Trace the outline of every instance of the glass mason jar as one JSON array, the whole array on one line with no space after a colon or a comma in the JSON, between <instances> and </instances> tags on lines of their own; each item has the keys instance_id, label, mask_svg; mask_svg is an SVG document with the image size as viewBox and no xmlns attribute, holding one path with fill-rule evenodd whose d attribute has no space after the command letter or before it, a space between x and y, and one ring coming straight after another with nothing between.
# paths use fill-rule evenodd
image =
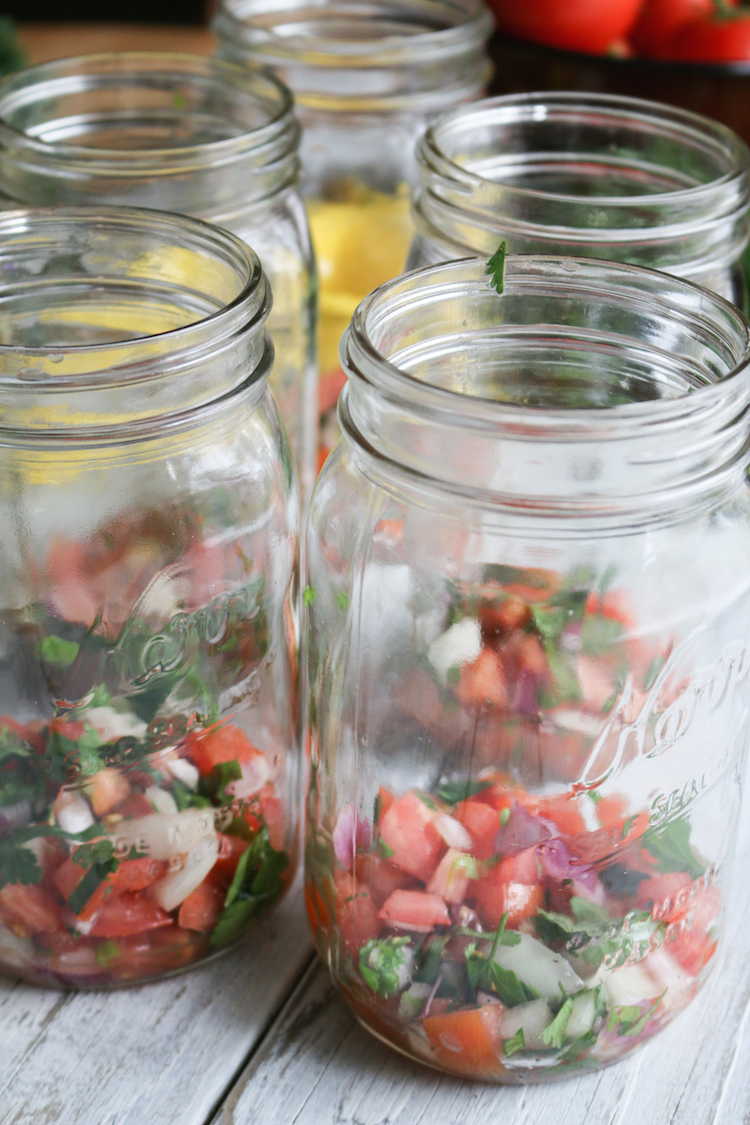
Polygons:
<instances>
[{"instance_id":1,"label":"glass mason jar","mask_svg":"<svg viewBox=\"0 0 750 1125\"><path fill-rule=\"evenodd\" d=\"M750 240L750 151L736 135L718 123L680 109L624 97L574 92L498 97L446 114L428 130L417 151L421 181L414 200L415 239L408 259L411 268L469 256L488 257L504 239L509 253L582 256L627 262L669 272L706 286L747 310L748 290L741 261Z\"/></svg>"},{"instance_id":2,"label":"glass mason jar","mask_svg":"<svg viewBox=\"0 0 750 1125\"><path fill-rule=\"evenodd\" d=\"M232 231L251 245L260 258L275 295L269 323L277 354L270 382L299 460L303 496L313 487L316 442L316 368L314 346L314 269L307 221L297 187L299 132L289 91L270 74L254 73L220 60L179 54L127 52L61 60L30 68L0 83L0 191L13 200L35 205L134 205L197 216Z\"/></svg>"},{"instance_id":3,"label":"glass mason jar","mask_svg":"<svg viewBox=\"0 0 750 1125\"><path fill-rule=\"evenodd\" d=\"M265 329L271 296L257 257L236 237L195 220L128 208L9 211L0 216L2 343L0 347L0 756L0 966L36 983L75 988L116 986L175 972L226 949L247 932L287 889L296 861L298 746L297 660L298 496L291 450L267 383L274 353Z\"/></svg>"},{"instance_id":4,"label":"glass mason jar","mask_svg":"<svg viewBox=\"0 0 750 1125\"><path fill-rule=\"evenodd\" d=\"M349 382L339 404L343 436L315 486L307 542L309 773L305 898L318 949L362 1024L409 1056L463 1076L507 1083L539 1081L616 1061L665 1025L691 1000L718 958L737 825L750 696L750 497L747 486L750 325L732 305L681 280L619 264L528 256L510 259L502 297L489 286L484 263L463 261L412 273L379 289L358 308L341 348Z\"/></svg>"},{"instance_id":5,"label":"glass mason jar","mask_svg":"<svg viewBox=\"0 0 750 1125\"><path fill-rule=\"evenodd\" d=\"M338 436L335 407L344 379L338 360L338 344L357 304L369 291L403 271L413 233L408 189L416 180L414 148L429 119L458 103L480 96L492 69L484 50L494 22L481 0L379 0L365 7L353 0L341 0L305 5L296 0L221 0L214 26L223 56L252 66L269 66L294 92L296 112L303 127L301 189L306 201L318 268L318 337L320 429L319 456L321 463Z\"/></svg>"}]
</instances>

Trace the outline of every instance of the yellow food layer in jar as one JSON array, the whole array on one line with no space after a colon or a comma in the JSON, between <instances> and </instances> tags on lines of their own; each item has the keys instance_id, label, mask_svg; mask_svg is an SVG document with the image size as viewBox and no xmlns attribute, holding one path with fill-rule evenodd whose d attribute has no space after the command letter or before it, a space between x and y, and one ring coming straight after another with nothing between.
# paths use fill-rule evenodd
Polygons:
<instances>
[{"instance_id":1,"label":"yellow food layer in jar","mask_svg":"<svg viewBox=\"0 0 750 1125\"><path fill-rule=\"evenodd\" d=\"M370 190L355 182L339 186L335 198L306 201L317 262L319 285L318 357L321 374L339 368L338 345L357 305L370 291L403 271L413 234L408 190L404 184L394 196Z\"/></svg>"}]
</instances>

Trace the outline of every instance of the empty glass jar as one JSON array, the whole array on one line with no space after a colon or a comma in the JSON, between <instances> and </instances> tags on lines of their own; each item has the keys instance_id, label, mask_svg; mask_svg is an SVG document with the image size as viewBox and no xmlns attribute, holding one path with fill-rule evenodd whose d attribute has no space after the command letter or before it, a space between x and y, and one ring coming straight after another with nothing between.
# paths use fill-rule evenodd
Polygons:
<instances>
[{"instance_id":1,"label":"empty glass jar","mask_svg":"<svg viewBox=\"0 0 750 1125\"><path fill-rule=\"evenodd\" d=\"M0 575L0 966L37 983L73 988L109 987L165 975L212 956L238 941L273 906L291 881L296 857L298 742L296 593L297 589L298 494L291 450L267 383L274 353L265 331L271 296L258 259L242 241L204 223L151 211L95 208L5 212L0 218Z\"/></svg>"},{"instance_id":2,"label":"empty glass jar","mask_svg":"<svg viewBox=\"0 0 750 1125\"><path fill-rule=\"evenodd\" d=\"M338 343L357 304L367 292L403 271L413 231L409 213L409 188L415 181L414 148L428 121L451 106L479 96L489 78L490 64L484 49L494 21L480 0L380 0L365 7L353 0L306 4L273 0L222 0L214 25L222 55L251 66L269 66L294 92L296 112L303 126L301 188L307 204L319 275L320 459L324 458L339 433L334 410L344 379L338 360Z\"/></svg>"},{"instance_id":3,"label":"empty glass jar","mask_svg":"<svg viewBox=\"0 0 750 1125\"><path fill-rule=\"evenodd\" d=\"M0 191L13 200L36 205L135 205L180 212L206 219L239 235L258 253L275 294L269 322L277 355L270 382L299 460L303 492L307 496L313 480L316 439L316 368L314 352L314 281L309 232L297 186L299 131L289 91L271 75L246 70L222 61L174 53L124 53L60 60L26 70L0 83Z\"/></svg>"},{"instance_id":4,"label":"empty glass jar","mask_svg":"<svg viewBox=\"0 0 750 1125\"><path fill-rule=\"evenodd\" d=\"M362 1024L409 1056L458 1075L511 1084L541 1081L614 1062L647 1040L689 1003L718 959L735 842L750 696L750 496L747 488L750 325L733 306L681 280L624 265L529 256L510 258L502 296L492 288L483 262L460 262L415 272L380 288L358 308L341 348L349 381L339 406L343 435L315 486L307 544L310 750L306 866L307 907L319 951Z\"/></svg>"},{"instance_id":5,"label":"empty glass jar","mask_svg":"<svg viewBox=\"0 0 750 1125\"><path fill-rule=\"evenodd\" d=\"M623 97L572 92L499 97L447 113L429 129L418 149L421 183L415 195L414 212L417 233L408 262L413 267L474 255L488 257L504 239L509 253L570 255L622 261L667 271L710 288L743 308L749 297L741 260L750 240L750 151L734 133L716 122L676 108Z\"/></svg>"}]
</instances>

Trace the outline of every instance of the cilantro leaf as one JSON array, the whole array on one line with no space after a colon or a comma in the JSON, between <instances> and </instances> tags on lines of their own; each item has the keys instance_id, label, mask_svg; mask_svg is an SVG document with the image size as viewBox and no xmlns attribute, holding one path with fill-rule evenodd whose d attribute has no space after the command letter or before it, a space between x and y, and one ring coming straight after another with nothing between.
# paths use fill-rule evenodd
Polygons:
<instances>
[{"instance_id":1,"label":"cilantro leaf","mask_svg":"<svg viewBox=\"0 0 750 1125\"><path fill-rule=\"evenodd\" d=\"M230 944L241 937L246 924L265 910L282 894L284 887L282 876L289 864L289 856L284 852L276 851L270 844L268 829L264 826L241 856L233 879L226 896L223 909L209 939L210 945L219 947Z\"/></svg>"},{"instance_id":2,"label":"cilantro leaf","mask_svg":"<svg viewBox=\"0 0 750 1125\"><path fill-rule=\"evenodd\" d=\"M503 240L499 245L496 251L489 259L487 263L486 272L490 277L490 286L496 290L498 294L502 294L504 290L506 252L506 242Z\"/></svg>"},{"instance_id":3,"label":"cilantro leaf","mask_svg":"<svg viewBox=\"0 0 750 1125\"><path fill-rule=\"evenodd\" d=\"M303 607L309 607L314 603L316 596L316 588L308 585L305 589L303 595Z\"/></svg>"},{"instance_id":4,"label":"cilantro leaf","mask_svg":"<svg viewBox=\"0 0 750 1125\"><path fill-rule=\"evenodd\" d=\"M31 885L40 883L42 878L42 870L33 852L28 848L19 845L12 839L0 840L0 885L13 884Z\"/></svg>"},{"instance_id":5,"label":"cilantro leaf","mask_svg":"<svg viewBox=\"0 0 750 1125\"><path fill-rule=\"evenodd\" d=\"M523 1027L519 1027L516 1033L503 1042L503 1052L505 1056L509 1058L518 1052L525 1049L525 1043Z\"/></svg>"},{"instance_id":6,"label":"cilantro leaf","mask_svg":"<svg viewBox=\"0 0 750 1125\"><path fill-rule=\"evenodd\" d=\"M657 861L657 869L661 875L675 872L686 872L692 880L698 878L705 873L705 866L698 861L690 844L691 829L688 818L684 816L670 821L660 828L650 828L643 834L643 845Z\"/></svg>"},{"instance_id":7,"label":"cilantro leaf","mask_svg":"<svg viewBox=\"0 0 750 1125\"><path fill-rule=\"evenodd\" d=\"M553 1020L541 1033L541 1038L545 1045L559 1050L562 1046L564 1032L573 1010L573 999L567 998Z\"/></svg>"},{"instance_id":8,"label":"cilantro leaf","mask_svg":"<svg viewBox=\"0 0 750 1125\"><path fill-rule=\"evenodd\" d=\"M405 988L411 982L414 954L411 939L407 937L389 937L383 940L375 939L369 941L360 948L358 961L360 973L372 991L387 999Z\"/></svg>"},{"instance_id":9,"label":"cilantro leaf","mask_svg":"<svg viewBox=\"0 0 750 1125\"><path fill-rule=\"evenodd\" d=\"M457 780L444 782L438 790L438 797L447 804L454 805L471 797L489 787L492 783L488 781Z\"/></svg>"},{"instance_id":10,"label":"cilantro leaf","mask_svg":"<svg viewBox=\"0 0 750 1125\"><path fill-rule=\"evenodd\" d=\"M598 614L590 614L584 617L581 628L581 640L583 651L592 656L600 656L609 652L621 639L624 631L622 623L614 619L605 617Z\"/></svg>"},{"instance_id":11,"label":"cilantro leaf","mask_svg":"<svg viewBox=\"0 0 750 1125\"><path fill-rule=\"evenodd\" d=\"M78 655L80 648L80 644L49 634L40 641L38 647L40 657L45 661L63 666L68 666L72 664Z\"/></svg>"},{"instance_id":12,"label":"cilantro leaf","mask_svg":"<svg viewBox=\"0 0 750 1125\"><path fill-rule=\"evenodd\" d=\"M440 967L442 955L450 935L446 935L438 938L433 938L426 951L422 948L418 955L418 969L414 977L415 981L432 985L436 978Z\"/></svg>"},{"instance_id":13,"label":"cilantro leaf","mask_svg":"<svg viewBox=\"0 0 750 1125\"><path fill-rule=\"evenodd\" d=\"M231 783L241 779L242 773L240 764L237 758L233 760L219 763L215 765L208 776L201 778L199 785L199 793L213 802L223 804L230 804L234 801L234 797L226 793L226 787Z\"/></svg>"}]
</instances>

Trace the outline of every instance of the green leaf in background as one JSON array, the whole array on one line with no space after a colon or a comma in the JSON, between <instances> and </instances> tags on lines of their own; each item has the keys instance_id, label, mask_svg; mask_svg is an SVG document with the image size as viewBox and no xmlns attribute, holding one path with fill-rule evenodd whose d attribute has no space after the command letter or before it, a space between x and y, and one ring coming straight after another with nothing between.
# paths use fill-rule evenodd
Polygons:
<instances>
[{"instance_id":1,"label":"green leaf in background","mask_svg":"<svg viewBox=\"0 0 750 1125\"><path fill-rule=\"evenodd\" d=\"M705 866L697 859L690 843L690 825L687 817L683 816L670 821L660 828L650 828L643 834L643 845L657 861L657 869L661 875L676 872L686 872L692 880L698 878L705 873Z\"/></svg>"},{"instance_id":2,"label":"green leaf in background","mask_svg":"<svg viewBox=\"0 0 750 1125\"><path fill-rule=\"evenodd\" d=\"M43 660L63 666L69 666L76 658L81 646L76 642L66 640L52 634L43 638L39 643L39 653Z\"/></svg>"},{"instance_id":3,"label":"green leaf in background","mask_svg":"<svg viewBox=\"0 0 750 1125\"><path fill-rule=\"evenodd\" d=\"M506 242L502 241L495 252L490 258L487 263L486 272L490 277L490 286L496 290L498 294L502 294L504 290L504 282L506 251Z\"/></svg>"}]
</instances>

